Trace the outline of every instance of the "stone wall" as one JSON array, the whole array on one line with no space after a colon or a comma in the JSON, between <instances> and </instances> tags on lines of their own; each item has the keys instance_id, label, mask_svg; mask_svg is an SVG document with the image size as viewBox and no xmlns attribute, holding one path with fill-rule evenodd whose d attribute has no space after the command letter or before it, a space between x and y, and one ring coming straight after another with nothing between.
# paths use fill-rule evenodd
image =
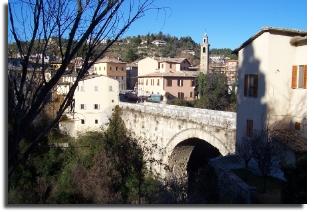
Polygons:
<instances>
[{"instance_id":1,"label":"stone wall","mask_svg":"<svg viewBox=\"0 0 314 212\"><path fill-rule=\"evenodd\" d=\"M221 203L232 204L247 204L254 203L254 201L256 190L255 188L250 186L237 176L231 171L218 166L213 165L214 168L217 175L218 183L219 202Z\"/></svg>"}]
</instances>

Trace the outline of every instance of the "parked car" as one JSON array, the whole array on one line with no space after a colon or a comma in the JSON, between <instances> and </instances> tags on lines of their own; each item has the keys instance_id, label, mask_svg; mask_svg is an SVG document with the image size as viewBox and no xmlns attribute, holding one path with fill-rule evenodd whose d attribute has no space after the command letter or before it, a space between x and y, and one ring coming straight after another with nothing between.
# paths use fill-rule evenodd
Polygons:
<instances>
[{"instance_id":1,"label":"parked car","mask_svg":"<svg viewBox=\"0 0 314 212\"><path fill-rule=\"evenodd\" d=\"M159 103L163 100L163 96L158 94L153 94L147 98L147 101L150 102Z\"/></svg>"}]
</instances>

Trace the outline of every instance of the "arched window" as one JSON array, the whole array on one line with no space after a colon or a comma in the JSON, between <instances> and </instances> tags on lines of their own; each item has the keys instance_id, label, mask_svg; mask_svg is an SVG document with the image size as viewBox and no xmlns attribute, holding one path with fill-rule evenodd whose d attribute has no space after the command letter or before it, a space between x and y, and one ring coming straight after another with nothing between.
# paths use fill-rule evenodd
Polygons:
<instances>
[{"instance_id":1,"label":"arched window","mask_svg":"<svg viewBox=\"0 0 314 212\"><path fill-rule=\"evenodd\" d=\"M206 48L204 46L203 48L203 53L207 52L206 51Z\"/></svg>"}]
</instances>

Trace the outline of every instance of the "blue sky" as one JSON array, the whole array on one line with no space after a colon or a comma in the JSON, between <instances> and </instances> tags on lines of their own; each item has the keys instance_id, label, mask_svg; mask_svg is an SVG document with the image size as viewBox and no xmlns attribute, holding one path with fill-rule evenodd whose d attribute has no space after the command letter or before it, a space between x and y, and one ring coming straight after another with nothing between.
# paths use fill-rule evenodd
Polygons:
<instances>
[{"instance_id":1,"label":"blue sky","mask_svg":"<svg viewBox=\"0 0 314 212\"><path fill-rule=\"evenodd\" d=\"M155 11L151 11L145 16L132 25L126 35L133 35L162 32L172 35L179 36L191 36L198 44L205 31L208 34L210 43L212 48L230 48L234 49L264 26L291 28L303 30L307 30L307 17L306 0L155 0L155 5L168 8L158 13Z\"/></svg>"}]
</instances>

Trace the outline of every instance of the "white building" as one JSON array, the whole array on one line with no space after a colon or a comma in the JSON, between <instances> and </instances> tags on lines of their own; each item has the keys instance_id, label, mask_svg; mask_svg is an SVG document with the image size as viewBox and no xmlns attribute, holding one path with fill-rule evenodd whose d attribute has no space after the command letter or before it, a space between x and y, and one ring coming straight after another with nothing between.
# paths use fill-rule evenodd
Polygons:
<instances>
[{"instance_id":1,"label":"white building","mask_svg":"<svg viewBox=\"0 0 314 212\"><path fill-rule=\"evenodd\" d=\"M162 40L155 40L151 42L153 44L157 46L164 46L168 43L166 41Z\"/></svg>"},{"instance_id":2,"label":"white building","mask_svg":"<svg viewBox=\"0 0 314 212\"><path fill-rule=\"evenodd\" d=\"M106 128L107 124L109 123L109 119L115 106L119 104L119 85L118 81L105 76L93 75L89 75L78 83L78 85L74 95L74 106L71 113L66 114L67 118L63 119L60 123L60 129L65 132L74 137L76 137L80 134L84 133L88 131L97 131Z\"/></svg>"},{"instance_id":3,"label":"white building","mask_svg":"<svg viewBox=\"0 0 314 212\"><path fill-rule=\"evenodd\" d=\"M240 47L235 50L238 54L238 80L239 84L238 88L237 111L237 142L241 142L243 138L252 136L267 127L280 127L295 130L301 137L306 138L307 100L307 33L302 31L274 28L264 28L256 34L243 43Z\"/></svg>"}]
</instances>

